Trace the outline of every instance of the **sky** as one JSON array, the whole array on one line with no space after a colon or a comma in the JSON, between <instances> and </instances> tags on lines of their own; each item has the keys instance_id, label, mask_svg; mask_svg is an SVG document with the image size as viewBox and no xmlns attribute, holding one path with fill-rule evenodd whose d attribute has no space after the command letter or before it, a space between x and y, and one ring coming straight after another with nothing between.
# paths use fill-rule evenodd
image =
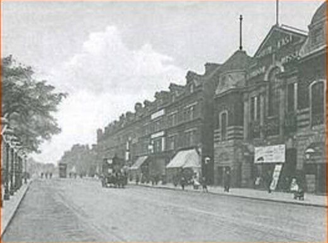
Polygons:
<instances>
[{"instance_id":1,"label":"sky","mask_svg":"<svg viewBox=\"0 0 328 243\"><path fill-rule=\"evenodd\" d=\"M200 74L204 73L204 63L222 63L239 48L239 15L243 14L243 46L249 55L253 55L275 22L275 1L235 1L183 2L179 1L157 2L85 2L19 2L1 1L2 11L2 57L11 55L19 62L33 67L36 79L44 79L56 87L58 91L66 92L70 95L59 105L59 111L55 115L62 132L41 145L42 153L31 155L36 160L43 163L57 163L65 151L70 149L74 144L96 144L96 130L104 127L127 111L134 111L134 103L154 99L155 91L168 90L169 83L185 84L185 75L189 69ZM313 0L291 1L280 1L279 10L279 23L306 30L315 11L324 2Z\"/></svg>"}]
</instances>

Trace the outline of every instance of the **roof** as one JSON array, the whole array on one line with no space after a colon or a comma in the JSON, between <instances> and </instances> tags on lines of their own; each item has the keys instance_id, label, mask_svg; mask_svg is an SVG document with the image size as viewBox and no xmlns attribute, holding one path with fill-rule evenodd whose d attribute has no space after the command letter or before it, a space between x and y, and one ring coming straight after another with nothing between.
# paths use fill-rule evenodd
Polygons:
<instances>
[{"instance_id":1,"label":"roof","mask_svg":"<svg viewBox=\"0 0 328 243\"><path fill-rule=\"evenodd\" d=\"M200 157L196 150L195 149L191 149L189 150L185 150L177 152L177 153L166 167L167 168L199 168L201 167L200 162Z\"/></svg>"},{"instance_id":2,"label":"roof","mask_svg":"<svg viewBox=\"0 0 328 243\"><path fill-rule=\"evenodd\" d=\"M320 21L325 18L326 18L326 16L327 6L326 1L324 1L319 8L318 8L313 16L313 17L311 21L311 25L316 23Z\"/></svg>"},{"instance_id":3,"label":"roof","mask_svg":"<svg viewBox=\"0 0 328 243\"><path fill-rule=\"evenodd\" d=\"M139 169L142 164L148 159L148 156L140 156L142 157L138 157L138 158L134 164L130 167L130 170L135 170Z\"/></svg>"},{"instance_id":4,"label":"roof","mask_svg":"<svg viewBox=\"0 0 328 243\"><path fill-rule=\"evenodd\" d=\"M220 71L222 72L236 70L242 70L246 68L251 58L252 57L248 56L246 52L242 50L237 50L233 55L229 57L227 61L220 67Z\"/></svg>"},{"instance_id":5,"label":"roof","mask_svg":"<svg viewBox=\"0 0 328 243\"><path fill-rule=\"evenodd\" d=\"M283 25L281 26L273 25L270 30L264 39L261 44L258 48L254 55L254 57L257 57L259 53L266 44L267 42L275 31L278 31L283 33L290 34L300 37L306 38L307 36L305 30L304 32L288 26Z\"/></svg>"}]
</instances>

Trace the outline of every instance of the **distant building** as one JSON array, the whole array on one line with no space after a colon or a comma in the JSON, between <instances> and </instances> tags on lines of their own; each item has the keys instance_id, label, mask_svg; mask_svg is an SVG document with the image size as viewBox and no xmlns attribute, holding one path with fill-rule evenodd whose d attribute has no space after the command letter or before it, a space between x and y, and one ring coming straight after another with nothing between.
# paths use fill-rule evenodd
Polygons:
<instances>
[{"instance_id":1,"label":"distant building","mask_svg":"<svg viewBox=\"0 0 328 243\"><path fill-rule=\"evenodd\" d=\"M220 65L214 64L205 64L206 71L204 75L199 75L193 72L188 72L186 78L187 82L186 85L181 85L171 84L168 91L156 92L154 102L144 101L144 105L138 102L135 106L135 113L129 112L121 116L119 120L113 122L103 130L98 130L97 142L98 160L117 156L125 159L126 163L130 165L135 164L134 169L138 163L141 171L144 176L150 177L157 176L162 176L166 174L166 166L177 152L181 150L191 149L196 149L199 154L200 158L199 162L202 167L203 173L211 184L213 180L213 172L212 168L213 162L213 98L217 79L213 79L216 75ZM211 158L205 167L205 157ZM139 157L142 162L137 162Z\"/></svg>"}]
</instances>

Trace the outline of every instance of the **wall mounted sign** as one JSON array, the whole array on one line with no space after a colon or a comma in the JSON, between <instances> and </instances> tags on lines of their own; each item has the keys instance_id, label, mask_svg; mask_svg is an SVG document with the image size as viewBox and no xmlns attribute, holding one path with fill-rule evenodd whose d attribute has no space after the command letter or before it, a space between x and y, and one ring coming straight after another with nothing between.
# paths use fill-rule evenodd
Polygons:
<instances>
[{"instance_id":1,"label":"wall mounted sign","mask_svg":"<svg viewBox=\"0 0 328 243\"><path fill-rule=\"evenodd\" d=\"M267 146L259 147L255 147L254 163L258 164L263 163L284 163L285 161L285 145L283 144L279 145Z\"/></svg>"}]
</instances>

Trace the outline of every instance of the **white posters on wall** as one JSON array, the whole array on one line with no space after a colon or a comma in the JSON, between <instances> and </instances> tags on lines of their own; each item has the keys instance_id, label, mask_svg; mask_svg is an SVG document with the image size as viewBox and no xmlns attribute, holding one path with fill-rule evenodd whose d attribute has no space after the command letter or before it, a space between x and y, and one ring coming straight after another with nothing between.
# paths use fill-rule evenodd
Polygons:
<instances>
[{"instance_id":1,"label":"white posters on wall","mask_svg":"<svg viewBox=\"0 0 328 243\"><path fill-rule=\"evenodd\" d=\"M267 146L259 147L255 147L254 162L254 163L258 164L263 163L284 163L285 161L285 145L283 144L279 145Z\"/></svg>"}]
</instances>

